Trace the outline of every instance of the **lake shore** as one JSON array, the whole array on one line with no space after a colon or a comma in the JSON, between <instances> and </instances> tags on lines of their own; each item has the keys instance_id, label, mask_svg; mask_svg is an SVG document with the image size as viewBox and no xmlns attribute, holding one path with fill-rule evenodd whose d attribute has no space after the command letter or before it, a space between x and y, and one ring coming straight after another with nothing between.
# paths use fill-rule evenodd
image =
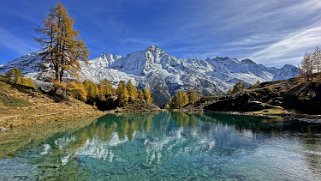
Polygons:
<instances>
[{"instance_id":1,"label":"lake shore","mask_svg":"<svg viewBox=\"0 0 321 181\"><path fill-rule=\"evenodd\" d=\"M97 118L88 118L86 119L81 119L67 120L53 121L47 121L31 125L32 124L26 124L23 126L14 127L13 129L9 129L5 131L0 132L0 158L7 157L11 157L21 150L30 146L38 144L55 134L65 132L73 132L73 130L77 130L81 128L85 127L94 122Z\"/></svg>"},{"instance_id":2,"label":"lake shore","mask_svg":"<svg viewBox=\"0 0 321 181\"><path fill-rule=\"evenodd\" d=\"M321 115L313 115L296 113L283 109L279 108L281 109L269 109L258 111L247 112L231 111L218 111L199 109L192 109L172 110L175 111L182 111L188 113L198 113L202 112L211 113L225 114L234 115L240 115L251 116L262 117L270 119L293 121L294 121L317 124L321 124Z\"/></svg>"}]
</instances>

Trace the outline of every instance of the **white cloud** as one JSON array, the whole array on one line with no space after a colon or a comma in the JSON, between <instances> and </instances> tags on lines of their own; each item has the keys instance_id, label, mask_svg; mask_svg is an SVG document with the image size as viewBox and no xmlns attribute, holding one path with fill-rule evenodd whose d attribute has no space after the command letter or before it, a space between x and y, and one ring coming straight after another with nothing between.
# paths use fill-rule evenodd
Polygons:
<instances>
[{"instance_id":1,"label":"white cloud","mask_svg":"<svg viewBox=\"0 0 321 181\"><path fill-rule=\"evenodd\" d=\"M316 23L308 27L298 31L289 34L275 43L273 43L265 48L257 52L254 53L249 57L262 63L269 65L281 65L285 63L290 63L296 65L301 61L301 59L306 51L313 51L313 48L321 45L321 21L320 23Z\"/></svg>"}]
</instances>

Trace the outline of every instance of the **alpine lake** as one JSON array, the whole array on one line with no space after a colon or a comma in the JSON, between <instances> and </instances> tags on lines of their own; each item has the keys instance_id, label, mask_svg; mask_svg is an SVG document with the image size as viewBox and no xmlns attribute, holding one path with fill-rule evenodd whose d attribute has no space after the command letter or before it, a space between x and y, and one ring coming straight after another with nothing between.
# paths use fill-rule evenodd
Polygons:
<instances>
[{"instance_id":1,"label":"alpine lake","mask_svg":"<svg viewBox=\"0 0 321 181\"><path fill-rule=\"evenodd\" d=\"M250 116L243 116L208 113L201 113L189 114L177 112L161 112L155 113L113 114L106 115L82 127L57 132L38 142L31 143L9 156L1 156L0 161L0 180L128 180L238 180L321 180L321 125L262 118ZM1 143L0 147L9 147ZM43 133L47 130L36 130Z\"/></svg>"}]
</instances>

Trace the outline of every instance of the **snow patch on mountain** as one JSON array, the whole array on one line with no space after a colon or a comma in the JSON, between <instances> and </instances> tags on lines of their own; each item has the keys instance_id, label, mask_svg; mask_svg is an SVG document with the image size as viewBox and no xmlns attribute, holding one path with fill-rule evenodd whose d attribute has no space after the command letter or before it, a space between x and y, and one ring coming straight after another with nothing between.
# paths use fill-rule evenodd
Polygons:
<instances>
[{"instance_id":1,"label":"snow patch on mountain","mask_svg":"<svg viewBox=\"0 0 321 181\"><path fill-rule=\"evenodd\" d=\"M108 54L104 54L91 60L87 63L81 62L80 80L87 79L96 82L105 79L109 79L115 86L121 81L127 81L131 80L134 84L140 88L147 86L151 88L153 94L156 98L156 102L160 105L164 105L178 90L182 89L186 90L191 89L195 89L200 93L204 95L222 94L234 85L238 80L248 84L253 84L258 81L263 82L267 81L287 79L299 75L299 69L292 65L286 65L281 68L267 67L261 64L256 64L253 60L247 59L240 61L234 58L224 57L208 58L204 60L197 58L182 59L173 57L163 50L156 46L151 46L144 50L131 53L124 57L118 55ZM25 75L36 78L40 71L40 66L41 58L38 53L31 53L14 60L0 67L0 74L5 72L17 66Z\"/></svg>"}]
</instances>

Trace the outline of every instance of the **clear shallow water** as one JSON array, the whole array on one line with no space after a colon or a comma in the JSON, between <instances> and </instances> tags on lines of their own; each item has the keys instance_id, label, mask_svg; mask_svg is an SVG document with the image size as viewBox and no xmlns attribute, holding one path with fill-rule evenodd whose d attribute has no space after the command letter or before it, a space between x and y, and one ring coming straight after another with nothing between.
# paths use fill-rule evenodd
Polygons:
<instances>
[{"instance_id":1,"label":"clear shallow water","mask_svg":"<svg viewBox=\"0 0 321 181\"><path fill-rule=\"evenodd\" d=\"M321 126L298 123L281 122L252 117L210 114L161 113L153 114L106 115L84 128L71 132L59 133L39 144L26 148L18 153L12 158L4 158L0 160L0 180L321 180Z\"/></svg>"}]
</instances>

